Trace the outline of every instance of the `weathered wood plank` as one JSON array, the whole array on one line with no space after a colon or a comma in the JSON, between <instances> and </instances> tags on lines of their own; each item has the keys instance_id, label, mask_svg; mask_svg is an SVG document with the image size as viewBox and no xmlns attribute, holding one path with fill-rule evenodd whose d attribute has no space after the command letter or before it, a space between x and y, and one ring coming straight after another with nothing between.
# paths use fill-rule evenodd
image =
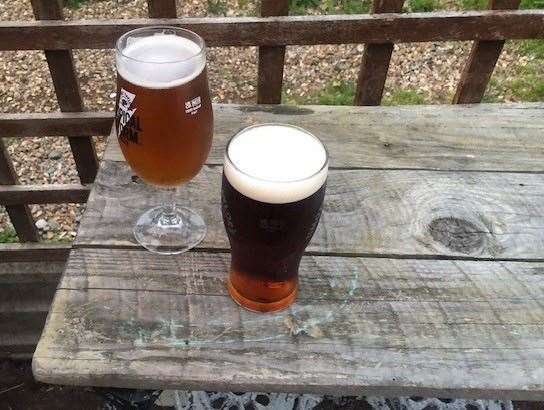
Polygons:
<instances>
[{"instance_id":1,"label":"weathered wood plank","mask_svg":"<svg viewBox=\"0 0 544 410\"><path fill-rule=\"evenodd\" d=\"M111 129L113 120L113 113L109 112L57 112L55 113L0 113L0 137L68 136L77 137L84 135L108 135Z\"/></svg>"},{"instance_id":2,"label":"weathered wood plank","mask_svg":"<svg viewBox=\"0 0 544 410\"><path fill-rule=\"evenodd\" d=\"M148 13L150 18L175 18L177 14L176 13L176 0L147 0L148 9Z\"/></svg>"},{"instance_id":3,"label":"weathered wood plank","mask_svg":"<svg viewBox=\"0 0 544 410\"><path fill-rule=\"evenodd\" d=\"M84 106L80 91L78 80L75 70L71 50L51 50L45 49L45 54L58 102L61 111L84 111ZM98 168L98 161L91 135L85 138L77 138L69 137L68 139L74 158L78 174L82 183L92 183L97 172ZM37 20L63 20L63 14L62 5L59 0L31 0L34 13Z\"/></svg>"},{"instance_id":4,"label":"weathered wood plank","mask_svg":"<svg viewBox=\"0 0 544 410\"><path fill-rule=\"evenodd\" d=\"M44 323L59 280L65 265L65 261L48 260L47 253L42 254L43 261L33 262L7 262L1 250L0 252L0 358L9 357L14 358L31 357L43 328ZM19 253L16 249L13 253Z\"/></svg>"},{"instance_id":5,"label":"weathered wood plank","mask_svg":"<svg viewBox=\"0 0 544 410\"><path fill-rule=\"evenodd\" d=\"M35 227L32 215L28 206L24 205L6 205L6 210L20 241L23 242L35 242L39 241L39 234L37 228ZM9 154L2 139L0 137L0 185L10 185L18 183L17 176L10 159Z\"/></svg>"},{"instance_id":6,"label":"weathered wood plank","mask_svg":"<svg viewBox=\"0 0 544 410\"><path fill-rule=\"evenodd\" d=\"M300 269L300 289L299 300L345 300L348 294L350 301L389 301L467 303L486 302L498 306L504 301L510 305L516 305L509 314L523 307L534 306L544 293L544 263L430 260L338 257L334 256L308 256L303 257ZM82 249L74 249L70 257L70 262L59 286L66 289L105 289L162 292L183 295L228 295L225 284L230 258L229 253L216 253L196 252L167 258L140 250L100 249ZM535 316L521 320L538 321Z\"/></svg>"},{"instance_id":7,"label":"weathered wood plank","mask_svg":"<svg viewBox=\"0 0 544 410\"><path fill-rule=\"evenodd\" d=\"M474 42L467 62L462 72L453 102L455 104L461 104L478 103L482 100L487 86L504 45L504 39L497 41L478 41ZM489 0L490 9L518 9L521 0Z\"/></svg>"},{"instance_id":8,"label":"weathered wood plank","mask_svg":"<svg viewBox=\"0 0 544 410\"><path fill-rule=\"evenodd\" d=\"M57 284L64 269L65 265L65 261L47 260L44 256L44 261L39 262L4 262L4 259L0 264L0 288L5 284L21 284L23 287L25 284L44 283L53 283Z\"/></svg>"},{"instance_id":9,"label":"weathered wood plank","mask_svg":"<svg viewBox=\"0 0 544 410\"><path fill-rule=\"evenodd\" d=\"M14 185L0 186L0 205L36 204L59 203L86 203L90 191L90 187L77 184L44 184L42 185Z\"/></svg>"},{"instance_id":10,"label":"weathered wood plank","mask_svg":"<svg viewBox=\"0 0 544 410\"><path fill-rule=\"evenodd\" d=\"M544 171L544 148L541 141L544 130L544 103L512 105L483 104L468 106L375 107L277 106L214 105L215 128L213 145L207 163L213 165L223 164L224 149L228 138L242 127L257 123L272 122L290 123L308 129L323 140L329 151L333 167L367 168L469 170L524 171ZM104 157L108 160L124 161L115 135L111 135Z\"/></svg>"},{"instance_id":11,"label":"weathered wood plank","mask_svg":"<svg viewBox=\"0 0 544 410\"><path fill-rule=\"evenodd\" d=\"M88 20L80 21L0 22L0 50L73 49L84 48L94 49L113 48L115 40L126 31L144 26L160 24L179 26L192 30L203 36L208 46L268 46L391 42L395 43L406 42L489 40L544 38L544 10L525 10L521 11L476 11L367 15L339 15L260 17L197 18L169 19L141 19L100 21Z\"/></svg>"},{"instance_id":12,"label":"weathered wood plank","mask_svg":"<svg viewBox=\"0 0 544 410\"><path fill-rule=\"evenodd\" d=\"M544 225L544 180L540 174L377 170L330 170L322 218L308 250L318 254L335 252L360 255L390 255L428 257L462 257L492 259L542 259L544 254L544 237L541 230ZM136 179L126 163L105 161L89 199L76 241L77 245L137 247L131 230L138 216L147 208L168 202L170 192L150 187ZM208 224L208 233L200 248L228 249L220 210L221 168L205 166L197 176L178 193L178 202L195 208Z\"/></svg>"},{"instance_id":13,"label":"weathered wood plank","mask_svg":"<svg viewBox=\"0 0 544 410\"><path fill-rule=\"evenodd\" d=\"M391 42L390 44L366 44L358 77L355 99L353 104L367 106L380 105L390 61L394 46ZM402 11L404 0L373 0L372 13L398 13Z\"/></svg>"},{"instance_id":14,"label":"weathered wood plank","mask_svg":"<svg viewBox=\"0 0 544 410\"><path fill-rule=\"evenodd\" d=\"M33 372L37 379L48 383L170 389L200 390L205 387L211 391L255 391L304 392L337 395L380 395L388 397L400 396L498 398L525 400L542 400L544 394L540 382L542 375L541 360L544 350L536 349L525 350L523 360L517 350L503 350L499 358L493 349L406 350L392 349L382 350L362 349L357 352L357 357L339 354L334 346L325 346L307 361L300 360L298 351L292 347L269 344L266 350L250 347L226 355L223 348L204 348L200 355L188 354L184 350L169 349L167 354L162 351L143 349L105 353L103 357L92 361L41 356L41 351L34 355ZM263 366L263 355L266 351L272 359L280 357L285 366ZM460 378L467 376L464 382L442 386L443 382L451 373ZM527 385L514 388L509 380L512 374L520 375ZM198 376L208 370L214 375L203 382ZM421 372L414 373L413 363L419 363ZM92 373L83 370L88 364L92 364ZM350 369L357 369L358 375L351 375ZM134 381L136 373L140 375L139 384ZM481 382L477 385L471 383L473 377ZM304 349L305 344L300 344L299 350ZM258 375L254 374L255 369L260 369ZM159 376L155 369L162 369ZM182 373L184 381L180 382Z\"/></svg>"},{"instance_id":15,"label":"weathered wood plank","mask_svg":"<svg viewBox=\"0 0 544 410\"><path fill-rule=\"evenodd\" d=\"M36 243L28 243L24 244L0 244L0 261L5 262L32 262L48 260L49 261L66 261L69 252L71 248L71 244Z\"/></svg>"},{"instance_id":16,"label":"weathered wood plank","mask_svg":"<svg viewBox=\"0 0 544 410\"><path fill-rule=\"evenodd\" d=\"M283 73L286 47L282 46L270 47L272 46L260 46L258 52L258 75L257 102L260 104L281 104L283 77ZM265 17L270 16L284 16L288 14L289 8L289 0L261 0L261 16Z\"/></svg>"},{"instance_id":17,"label":"weathered wood plank","mask_svg":"<svg viewBox=\"0 0 544 410\"><path fill-rule=\"evenodd\" d=\"M491 304L487 302L467 303L352 301L346 293L345 300L316 300L300 299L286 311L273 315L257 314L243 310L229 296L203 295L182 295L159 292L99 289L74 290L61 288L57 290L50 312L49 324L45 336L51 344L48 350L56 357L63 351L74 354L76 359L99 359L105 351L123 351L137 347L142 350L175 348L184 345L191 354L191 348L207 347L211 349L223 346L226 355L230 349L244 348L245 344L265 346L271 344L305 344L308 353L320 346L334 345L341 355L351 348L355 354L360 349L494 349L499 350L544 349L544 329L541 325L544 312L538 304L503 303ZM66 329L61 335L57 334L59 329Z\"/></svg>"},{"instance_id":18,"label":"weathered wood plank","mask_svg":"<svg viewBox=\"0 0 544 410\"><path fill-rule=\"evenodd\" d=\"M7 284L3 282L0 288L0 313L11 313L15 315L24 312L43 312L47 313L54 295L57 287L57 283L53 281L48 282L22 283ZM36 328L37 332L42 328Z\"/></svg>"},{"instance_id":19,"label":"weathered wood plank","mask_svg":"<svg viewBox=\"0 0 544 410\"><path fill-rule=\"evenodd\" d=\"M0 311L0 357L4 358L7 357L31 357L42 331L47 315L47 310L43 311L15 312L4 313Z\"/></svg>"},{"instance_id":20,"label":"weathered wood plank","mask_svg":"<svg viewBox=\"0 0 544 410\"><path fill-rule=\"evenodd\" d=\"M220 389L314 392L344 394L377 391L399 394L418 394L433 391L443 397L462 391L464 395L527 397L538 398L544 396L544 386L541 378L544 349L542 321L544 314L541 303L531 298L522 302L433 302L352 300L350 286L340 286L335 290L344 295L336 300L299 299L289 310L273 315L256 314L242 310L228 296L209 294L182 295L169 292L154 292L141 290L59 289L50 313L48 325L34 357L34 374L40 381L76 384L93 384L130 387L158 386L180 388ZM466 265L467 280L482 273L477 263L476 272ZM134 267L135 274L146 276L147 266ZM200 272L193 270L194 280L201 280ZM322 285L336 287L332 281ZM312 275L307 269L303 274Z\"/></svg>"}]
</instances>

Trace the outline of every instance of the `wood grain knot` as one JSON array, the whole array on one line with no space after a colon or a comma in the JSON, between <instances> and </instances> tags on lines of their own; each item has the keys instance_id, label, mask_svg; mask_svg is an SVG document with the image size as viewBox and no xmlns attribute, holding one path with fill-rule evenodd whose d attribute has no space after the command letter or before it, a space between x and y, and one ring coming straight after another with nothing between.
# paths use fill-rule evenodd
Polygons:
<instances>
[{"instance_id":1,"label":"wood grain knot","mask_svg":"<svg viewBox=\"0 0 544 410\"><path fill-rule=\"evenodd\" d=\"M452 217L441 217L433 220L429 225L428 229L433 239L442 244L453 251L467 254L471 254L481 249L484 245L486 238L484 232L472 223L463 219Z\"/></svg>"}]
</instances>

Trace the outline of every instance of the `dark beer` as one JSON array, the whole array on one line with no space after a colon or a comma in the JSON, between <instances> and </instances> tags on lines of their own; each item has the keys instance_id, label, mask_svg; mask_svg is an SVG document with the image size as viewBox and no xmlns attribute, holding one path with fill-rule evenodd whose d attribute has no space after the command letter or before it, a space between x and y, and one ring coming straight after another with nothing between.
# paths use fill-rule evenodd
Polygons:
<instances>
[{"instance_id":1,"label":"dark beer","mask_svg":"<svg viewBox=\"0 0 544 410\"><path fill-rule=\"evenodd\" d=\"M199 50L192 50L198 45L187 39L165 34L143 38L126 47L124 51L124 59L118 59L117 101L116 126L120 147L129 165L142 179L151 184L162 186L176 186L188 181L198 173L206 159L211 146L213 130L213 114L209 94L205 60L198 58L180 63L168 62L177 56L192 55ZM141 56L157 60L157 63L140 63L137 59Z\"/></svg>"},{"instance_id":2,"label":"dark beer","mask_svg":"<svg viewBox=\"0 0 544 410\"><path fill-rule=\"evenodd\" d=\"M327 170L327 156L324 148L317 138L298 128L277 124L266 124L246 129L233 138L228 146L222 183L222 210L224 222L231 246L231 264L228 284L230 293L239 304L253 311L274 311L282 309L291 304L296 297L298 285L298 270L301 257L318 224L324 199Z\"/></svg>"}]
</instances>

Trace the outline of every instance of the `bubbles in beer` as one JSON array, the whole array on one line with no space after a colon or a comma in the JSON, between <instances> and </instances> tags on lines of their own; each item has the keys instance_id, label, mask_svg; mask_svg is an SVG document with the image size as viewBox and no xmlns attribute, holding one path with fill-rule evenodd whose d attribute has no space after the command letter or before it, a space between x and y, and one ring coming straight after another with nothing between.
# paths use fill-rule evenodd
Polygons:
<instances>
[{"instance_id":1,"label":"bubbles in beer","mask_svg":"<svg viewBox=\"0 0 544 410\"><path fill-rule=\"evenodd\" d=\"M122 77L134 84L149 88L168 88L186 83L198 76L205 66L205 57L201 50L200 45L187 38L171 34L158 33L152 36L142 37L127 37L126 45L121 54L117 54L117 70Z\"/></svg>"},{"instance_id":2,"label":"bubbles in beer","mask_svg":"<svg viewBox=\"0 0 544 410\"><path fill-rule=\"evenodd\" d=\"M324 184L327 174L327 154L325 148L317 138L301 129L287 125L277 124L266 124L249 128L236 135L230 143L225 161L225 175L232 186L245 196L262 202L275 203L286 203L298 201L315 193Z\"/></svg>"}]
</instances>

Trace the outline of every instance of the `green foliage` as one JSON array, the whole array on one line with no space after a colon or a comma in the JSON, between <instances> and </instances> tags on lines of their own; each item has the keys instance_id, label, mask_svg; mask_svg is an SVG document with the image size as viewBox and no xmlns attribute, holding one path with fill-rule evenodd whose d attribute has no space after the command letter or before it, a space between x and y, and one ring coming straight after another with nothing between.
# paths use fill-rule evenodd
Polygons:
<instances>
[{"instance_id":1,"label":"green foliage","mask_svg":"<svg viewBox=\"0 0 544 410\"><path fill-rule=\"evenodd\" d=\"M338 3L338 8L339 6L340 11L346 14L361 14L368 13L371 7L371 1L359 0L329 0L331 4Z\"/></svg>"},{"instance_id":2,"label":"green foliage","mask_svg":"<svg viewBox=\"0 0 544 410\"><path fill-rule=\"evenodd\" d=\"M370 10L371 0L290 0L290 12L297 15L306 14L307 10L315 10L325 14L361 14L366 13Z\"/></svg>"},{"instance_id":3,"label":"green foliage","mask_svg":"<svg viewBox=\"0 0 544 410\"><path fill-rule=\"evenodd\" d=\"M483 101L488 102L519 101L544 101L544 70L540 60L538 59L519 69L511 79L500 79L492 78L486 91Z\"/></svg>"},{"instance_id":4,"label":"green foliage","mask_svg":"<svg viewBox=\"0 0 544 410\"><path fill-rule=\"evenodd\" d=\"M544 8L544 0L521 0L520 7L522 9L540 9Z\"/></svg>"},{"instance_id":5,"label":"green foliage","mask_svg":"<svg viewBox=\"0 0 544 410\"><path fill-rule=\"evenodd\" d=\"M499 88L499 83L496 78L492 77L489 82L486 91L483 96L482 101L484 103L496 103L501 102L501 101L500 97L499 99L497 93L498 86Z\"/></svg>"},{"instance_id":6,"label":"green foliage","mask_svg":"<svg viewBox=\"0 0 544 410\"><path fill-rule=\"evenodd\" d=\"M519 48L520 52L525 55L529 55L534 57L538 59L544 60L544 40L537 39L539 40L526 40L521 42Z\"/></svg>"},{"instance_id":7,"label":"green foliage","mask_svg":"<svg viewBox=\"0 0 544 410\"><path fill-rule=\"evenodd\" d=\"M382 103L384 105L417 105L424 104L425 100L423 95L417 91L408 89L404 90L395 90L388 96L384 96Z\"/></svg>"},{"instance_id":8,"label":"green foliage","mask_svg":"<svg viewBox=\"0 0 544 410\"><path fill-rule=\"evenodd\" d=\"M346 81L334 81L323 88L323 89L313 93L306 97L303 97L284 94L282 102L286 104L307 104L330 105L354 105L355 91L355 83ZM383 101L383 105L411 105L424 104L425 100L423 95L415 90L395 90L388 96L384 96Z\"/></svg>"},{"instance_id":9,"label":"green foliage","mask_svg":"<svg viewBox=\"0 0 544 410\"><path fill-rule=\"evenodd\" d=\"M520 75L509 83L509 88L513 96L520 101L544 101L544 76L531 66L527 66L520 70Z\"/></svg>"},{"instance_id":10,"label":"green foliage","mask_svg":"<svg viewBox=\"0 0 544 410\"><path fill-rule=\"evenodd\" d=\"M461 0L461 5L463 9L468 10L483 10L488 8L488 1L486 0Z\"/></svg>"},{"instance_id":11,"label":"green foliage","mask_svg":"<svg viewBox=\"0 0 544 410\"><path fill-rule=\"evenodd\" d=\"M293 104L297 105L306 104L333 105L353 105L355 93L355 86L352 82L344 81L333 81L322 89L314 92L307 96L289 95L284 93L282 97L282 102L285 104Z\"/></svg>"},{"instance_id":12,"label":"green foliage","mask_svg":"<svg viewBox=\"0 0 544 410\"><path fill-rule=\"evenodd\" d=\"M89 0L65 0L64 3L67 7L75 9L79 8L85 2Z\"/></svg>"},{"instance_id":13,"label":"green foliage","mask_svg":"<svg viewBox=\"0 0 544 410\"><path fill-rule=\"evenodd\" d=\"M12 228L7 228L0 232L0 243L11 243L18 242L18 238L16 233L15 232Z\"/></svg>"},{"instance_id":14,"label":"green foliage","mask_svg":"<svg viewBox=\"0 0 544 410\"><path fill-rule=\"evenodd\" d=\"M209 15L218 15L225 16L227 13L228 9L228 5L226 1L224 0L207 0L207 10Z\"/></svg>"},{"instance_id":15,"label":"green foliage","mask_svg":"<svg viewBox=\"0 0 544 410\"><path fill-rule=\"evenodd\" d=\"M299 15L305 14L307 9L314 9L318 7L320 3L320 0L290 0L289 5L289 9L292 14Z\"/></svg>"},{"instance_id":16,"label":"green foliage","mask_svg":"<svg viewBox=\"0 0 544 410\"><path fill-rule=\"evenodd\" d=\"M341 81L334 81L316 94L315 99L317 104L324 105L353 105L355 94L355 86L353 82Z\"/></svg>"},{"instance_id":17,"label":"green foliage","mask_svg":"<svg viewBox=\"0 0 544 410\"><path fill-rule=\"evenodd\" d=\"M436 0L410 0L408 4L409 4L409 7L410 11L415 12L430 12L434 10L438 7L438 1Z\"/></svg>"},{"instance_id":18,"label":"green foliage","mask_svg":"<svg viewBox=\"0 0 544 410\"><path fill-rule=\"evenodd\" d=\"M483 10L489 7L489 0L458 0L458 2L464 10ZM538 9L544 8L544 0L521 0L520 7L522 9Z\"/></svg>"}]
</instances>

